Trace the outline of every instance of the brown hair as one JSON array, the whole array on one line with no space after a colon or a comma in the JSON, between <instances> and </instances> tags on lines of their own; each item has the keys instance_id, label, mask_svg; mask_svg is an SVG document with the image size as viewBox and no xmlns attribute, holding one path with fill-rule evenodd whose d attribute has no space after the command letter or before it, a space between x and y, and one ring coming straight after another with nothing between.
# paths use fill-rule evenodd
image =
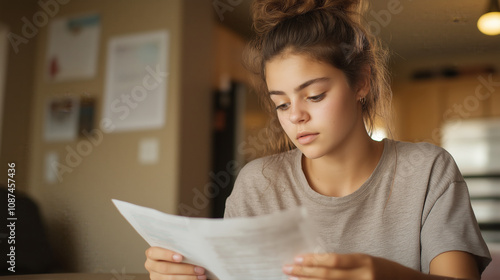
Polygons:
<instances>
[{"instance_id":1,"label":"brown hair","mask_svg":"<svg viewBox=\"0 0 500 280\"><path fill-rule=\"evenodd\" d=\"M387 121L391 111L390 102L392 97L386 65L387 51L382 48L379 42L362 23L362 12L365 7L360 0L254 0L253 5L253 25L256 36L247 47L245 60L247 68L255 75L256 81L255 87L258 95L265 109L269 112L271 117L267 132L271 145L266 153L273 154L289 150L295 147L282 129L277 118L274 105L269 97L265 81L264 69L266 62L279 55L289 52L297 54L306 54L319 61L326 62L343 71L347 78L351 88L355 88L360 80L364 78L369 72L370 92L365 98L366 102L363 107L363 118L369 134L373 132L375 121L379 119L384 120L389 128Z\"/></svg>"}]
</instances>

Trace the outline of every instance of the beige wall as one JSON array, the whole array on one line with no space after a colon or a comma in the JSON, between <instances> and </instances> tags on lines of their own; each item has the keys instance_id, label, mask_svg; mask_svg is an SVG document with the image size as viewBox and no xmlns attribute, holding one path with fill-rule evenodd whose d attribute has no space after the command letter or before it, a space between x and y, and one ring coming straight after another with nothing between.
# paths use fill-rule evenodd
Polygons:
<instances>
[{"instance_id":1,"label":"beige wall","mask_svg":"<svg viewBox=\"0 0 500 280\"><path fill-rule=\"evenodd\" d=\"M39 203L57 259L66 271L95 272L144 272L144 251L148 246L111 204L111 197L155 208L170 213L177 213L180 202L192 203L192 188L201 188L208 180L210 157L210 97L212 79L213 41L213 9L210 1L200 0L150 0L144 1L126 0L120 1L104 0L73 0L62 6L56 17L62 17L97 12L101 17L101 32L97 76L92 79L71 82L49 83L44 80L44 63L47 46L47 27L41 28L35 38L21 48L21 55L9 55L9 76L12 80L7 83L5 115L17 122L4 121L4 131L2 147L2 161L19 160L17 174L19 189L24 189ZM153 31L166 28L170 34L166 124L162 129L105 134L100 142L92 147L92 151L74 167L69 165L66 159L86 138L68 142L48 143L43 140L43 127L44 105L48 98L68 95L75 96L88 95L97 99L95 124L101 123L107 49L107 45L111 37L143 32ZM142 165L138 163L138 145L140 140L149 137L157 138L160 143L159 163L152 165ZM45 170L44 160L47 152L57 152L60 163L70 167L72 172L61 173L63 180L55 183L46 183L44 174ZM20 25L11 30L20 30L22 16L31 17L37 10L37 5L28 10L23 4L1 11L12 14L8 21ZM208 215L209 208L203 208L197 214L203 216Z\"/></svg>"},{"instance_id":2,"label":"beige wall","mask_svg":"<svg viewBox=\"0 0 500 280\"><path fill-rule=\"evenodd\" d=\"M91 272L97 271L108 272L112 270L120 271L124 268L129 272L142 272L146 244L119 214L109 199L115 198L153 207L172 213L176 212L178 176L177 155L180 83L180 75L181 29L180 24L182 7L180 1L136 1L128 0L116 5L116 1L73 1L61 8L59 16L76 15L89 12L98 12L101 16L101 36L99 53L98 76L94 79L76 82L46 83L43 75L47 40L47 29L40 31L36 57L35 94L32 110L32 125L30 193L39 201L48 225L50 237L59 259L68 270ZM60 163L70 166L66 159L69 154L68 149L76 150L78 143L86 139L64 143L47 143L42 140L44 105L48 97L70 95L80 96L86 93L97 99L97 123L101 123L107 43L111 37L139 32L145 32L159 29L168 29L170 33L170 57L167 105L167 123L163 129L147 131L105 134L100 145L94 146L91 153L83 158L79 165L73 168L71 173L64 173L62 182L47 184L44 179L44 158L47 152L58 152ZM140 165L137 160L138 142L143 137L154 137L160 140L160 159L157 165Z\"/></svg>"},{"instance_id":3,"label":"beige wall","mask_svg":"<svg viewBox=\"0 0 500 280\"><path fill-rule=\"evenodd\" d=\"M1 125L3 133L2 134L0 157L0 166L7 166L7 162L15 162L17 166L16 169L16 187L18 191L26 191L28 183L29 172L30 172L28 164L30 151L29 142L30 128L30 116L29 111L33 94L34 84L34 75L33 64L36 44L38 37L36 35L25 44L19 45L16 53L9 43L7 59L8 65L5 80L3 107L3 114L0 118ZM0 22L6 25L10 32L21 34L22 24L21 18L25 16L34 14L36 7L35 3L15 1L0 1ZM5 184L7 181L7 172L0 172L0 183Z\"/></svg>"},{"instance_id":4,"label":"beige wall","mask_svg":"<svg viewBox=\"0 0 500 280\"><path fill-rule=\"evenodd\" d=\"M214 74L214 40L215 24L211 1L183 1L182 38L182 53L180 58L182 74L181 79L180 101L182 110L179 122L179 156L178 165L180 201L177 210L180 215L209 217L211 211L209 196L203 195L204 203L194 199L200 197L195 195L195 189L204 194L204 186L210 182L209 171L211 167L212 109L212 82Z\"/></svg>"},{"instance_id":5,"label":"beige wall","mask_svg":"<svg viewBox=\"0 0 500 280\"><path fill-rule=\"evenodd\" d=\"M3 116L3 104L5 92L5 84L7 69L7 60L8 50L10 46L8 39L8 34L9 30L7 26L0 21L0 116ZM2 122L0 122L0 146L1 148L2 133ZM1 149L0 150L0 158L1 156Z\"/></svg>"}]
</instances>

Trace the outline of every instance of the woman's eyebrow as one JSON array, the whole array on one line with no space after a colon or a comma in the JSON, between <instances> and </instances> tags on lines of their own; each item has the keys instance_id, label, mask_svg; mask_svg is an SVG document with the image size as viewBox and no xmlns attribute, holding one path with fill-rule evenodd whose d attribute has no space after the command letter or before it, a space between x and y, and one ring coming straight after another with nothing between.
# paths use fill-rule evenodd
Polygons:
<instances>
[{"instance_id":1,"label":"woman's eyebrow","mask_svg":"<svg viewBox=\"0 0 500 280\"><path fill-rule=\"evenodd\" d=\"M330 80L330 78L326 77L319 77L321 78L317 78L309 80L303 83L294 89L294 92L296 92L300 91L314 83L322 82ZM269 95L283 95L286 94L282 91L269 91Z\"/></svg>"}]
</instances>

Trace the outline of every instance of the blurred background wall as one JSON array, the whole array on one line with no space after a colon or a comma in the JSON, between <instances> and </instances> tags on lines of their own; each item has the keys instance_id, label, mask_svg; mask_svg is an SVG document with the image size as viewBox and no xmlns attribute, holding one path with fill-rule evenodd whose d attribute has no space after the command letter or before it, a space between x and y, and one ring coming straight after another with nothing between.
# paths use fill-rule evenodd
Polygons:
<instances>
[{"instance_id":1,"label":"blurred background wall","mask_svg":"<svg viewBox=\"0 0 500 280\"><path fill-rule=\"evenodd\" d=\"M208 179L210 144L210 95L212 90L214 21L210 3L206 1L157 0L143 1L76 1L58 5L57 17L76 16L88 13L98 13L101 18L101 30L98 57L98 68L96 78L72 82L50 83L45 80L45 59L48 41L47 27L43 25L27 43L20 44L18 52L10 51L5 91L1 161L3 167L9 162L16 162L16 191L28 193L39 204L60 269L68 271L107 272L125 269L130 272L143 271L145 243L115 209L110 200L115 198L153 207L169 213L175 213L181 200L191 205L193 188L202 187ZM74 155L80 142L90 139L80 138L73 142L49 143L43 141L44 111L47 98L59 96L93 97L96 101L96 124L101 120L108 41L111 37L167 29L170 35L166 119L164 127L155 130L104 134L101 141L96 141L88 155ZM13 33L22 34L25 22L21 20L43 10L37 1L0 1L0 19ZM156 164L144 165L138 162L139 141L145 138L153 138L159 141L159 160ZM62 180L48 184L45 179L45 156L50 151L58 154L59 162L69 167L62 175ZM186 139L206 139L194 146L192 141L180 141ZM209 215L209 207L200 210L201 217ZM6 172L2 172L2 183L7 181ZM67 160L73 160L74 166L67 165Z\"/></svg>"}]
</instances>

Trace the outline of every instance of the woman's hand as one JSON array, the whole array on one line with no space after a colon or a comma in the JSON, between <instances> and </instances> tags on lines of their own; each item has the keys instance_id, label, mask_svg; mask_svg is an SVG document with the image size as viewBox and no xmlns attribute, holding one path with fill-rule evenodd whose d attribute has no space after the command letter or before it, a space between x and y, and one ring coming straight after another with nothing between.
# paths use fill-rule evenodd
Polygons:
<instances>
[{"instance_id":1,"label":"woman's hand","mask_svg":"<svg viewBox=\"0 0 500 280\"><path fill-rule=\"evenodd\" d=\"M185 280L206 280L205 269L201 267L185 263L182 263L183 257L175 252L165 249L157 247L151 247L146 250L147 259L145 263L145 268L149 271L151 280L168 280L172 279Z\"/></svg>"},{"instance_id":2,"label":"woman's hand","mask_svg":"<svg viewBox=\"0 0 500 280\"><path fill-rule=\"evenodd\" d=\"M296 257L294 265L287 265L283 267L283 271L293 279L364 279L368 280L385 279L394 279L380 273L382 266L392 265L390 261L374 257L364 254L331 254L307 254Z\"/></svg>"},{"instance_id":3,"label":"woman's hand","mask_svg":"<svg viewBox=\"0 0 500 280\"><path fill-rule=\"evenodd\" d=\"M341 279L346 280L351 279L374 280L399 279L411 280L415 279L424 280L476 279L480 279L479 273L473 257L469 253L452 251L439 254L431 263L431 273L435 273L439 275L426 274L386 259L363 254L335 254L331 253L319 254L307 254L296 257L294 265L286 265L282 268L285 274L289 275L291 280L303 279L312 280L330 280Z\"/></svg>"}]
</instances>

